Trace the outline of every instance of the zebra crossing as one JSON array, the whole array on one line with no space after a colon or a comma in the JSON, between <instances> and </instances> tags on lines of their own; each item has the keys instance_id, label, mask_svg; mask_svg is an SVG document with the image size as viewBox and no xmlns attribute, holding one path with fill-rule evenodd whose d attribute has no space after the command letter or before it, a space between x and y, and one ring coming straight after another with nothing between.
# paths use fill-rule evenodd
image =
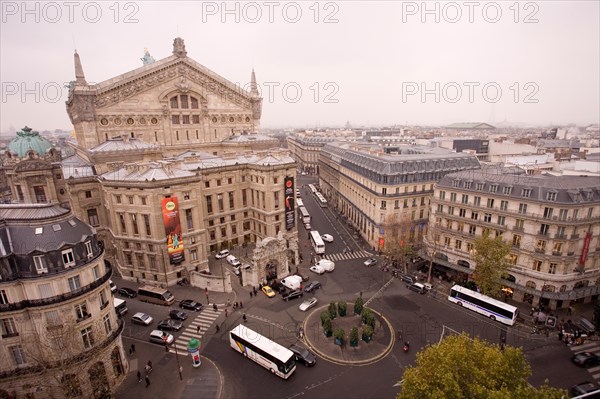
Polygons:
<instances>
[{"instance_id":1,"label":"zebra crossing","mask_svg":"<svg viewBox=\"0 0 600 399\"><path fill-rule=\"evenodd\" d=\"M200 339L202 338L222 312L222 309L214 310L206 308L191 321L191 323L179 335L169 350L171 353L175 353L175 347L179 355L188 355L187 348L189 340L193 338Z\"/></svg>"},{"instance_id":2,"label":"zebra crossing","mask_svg":"<svg viewBox=\"0 0 600 399\"><path fill-rule=\"evenodd\" d=\"M331 254L321 255L319 259L326 259L332 261L339 261L346 260L363 258L367 258L373 256L369 252L363 251L351 251L351 252Z\"/></svg>"},{"instance_id":3,"label":"zebra crossing","mask_svg":"<svg viewBox=\"0 0 600 399\"><path fill-rule=\"evenodd\" d=\"M588 341L581 345L573 345L569 346L569 347L573 353L586 352L590 352L600 356L600 341ZM600 365L596 366L587 368L588 372L591 374L593 379L598 383L600 383Z\"/></svg>"}]
</instances>

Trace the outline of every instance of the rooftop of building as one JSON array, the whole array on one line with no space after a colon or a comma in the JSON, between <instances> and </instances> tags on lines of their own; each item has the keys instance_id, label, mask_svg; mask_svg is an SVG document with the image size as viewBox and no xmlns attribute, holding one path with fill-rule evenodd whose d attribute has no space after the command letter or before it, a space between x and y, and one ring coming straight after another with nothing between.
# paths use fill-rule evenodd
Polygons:
<instances>
[{"instance_id":1,"label":"rooftop of building","mask_svg":"<svg viewBox=\"0 0 600 399\"><path fill-rule=\"evenodd\" d=\"M20 158L24 157L28 151L32 150L39 155L43 155L52 145L48 140L43 137L37 132L26 126L22 130L16 133L17 136L10 141L8 145L8 149L11 153L15 154Z\"/></svg>"},{"instance_id":2,"label":"rooftop of building","mask_svg":"<svg viewBox=\"0 0 600 399\"><path fill-rule=\"evenodd\" d=\"M89 150L92 153L102 153L118 151L145 150L157 150L160 148L156 145L152 144L137 139L126 136L124 137L117 137L111 138L104 142Z\"/></svg>"},{"instance_id":3,"label":"rooftop of building","mask_svg":"<svg viewBox=\"0 0 600 399\"><path fill-rule=\"evenodd\" d=\"M494 194L522 200L525 199L548 202L548 193L556 193L554 203L598 203L600 199L600 183L597 177L591 176L558 176L547 174L533 175L524 175L523 171L501 167L489 166L482 169L463 171L449 174L443 177L437 185L438 188L459 189L464 189L476 192L491 193L491 186L495 186ZM505 194L505 187L510 187L510 194ZM526 197L523 190L529 190Z\"/></svg>"},{"instance_id":4,"label":"rooftop of building","mask_svg":"<svg viewBox=\"0 0 600 399\"><path fill-rule=\"evenodd\" d=\"M480 122L470 122L466 123L462 122L463 123L455 123L445 126L445 128L450 129L462 129L466 130L473 129L495 129L495 127L489 124Z\"/></svg>"},{"instance_id":5,"label":"rooftop of building","mask_svg":"<svg viewBox=\"0 0 600 399\"><path fill-rule=\"evenodd\" d=\"M0 256L6 256L10 254L28 254L34 252L44 253L61 249L66 245L72 245L87 240L92 235L96 234L95 229L73 216L70 210L63 208L56 204L0 204Z\"/></svg>"}]
</instances>

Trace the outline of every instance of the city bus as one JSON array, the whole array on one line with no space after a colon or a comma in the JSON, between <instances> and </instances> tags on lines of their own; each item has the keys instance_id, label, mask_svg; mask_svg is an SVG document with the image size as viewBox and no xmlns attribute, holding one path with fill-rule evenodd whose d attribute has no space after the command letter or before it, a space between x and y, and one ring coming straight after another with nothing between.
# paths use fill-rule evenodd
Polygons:
<instances>
[{"instance_id":1,"label":"city bus","mask_svg":"<svg viewBox=\"0 0 600 399\"><path fill-rule=\"evenodd\" d=\"M301 198L297 198L296 202L296 206L299 207L304 207L303 200Z\"/></svg>"},{"instance_id":2,"label":"city bus","mask_svg":"<svg viewBox=\"0 0 600 399\"><path fill-rule=\"evenodd\" d=\"M518 313L518 309L513 306L458 285L454 285L451 289L448 299L452 302L486 316L493 320L512 326L516 321Z\"/></svg>"},{"instance_id":3,"label":"city bus","mask_svg":"<svg viewBox=\"0 0 600 399\"><path fill-rule=\"evenodd\" d=\"M314 184L309 184L309 189L311 190L312 194L316 194L318 191L315 186Z\"/></svg>"},{"instance_id":4,"label":"city bus","mask_svg":"<svg viewBox=\"0 0 600 399\"><path fill-rule=\"evenodd\" d=\"M292 375L296 368L295 361L295 357L292 351L250 329L240 324L231 330L229 335L231 348L237 351L270 371L274 374L284 379L288 379Z\"/></svg>"},{"instance_id":5,"label":"city bus","mask_svg":"<svg viewBox=\"0 0 600 399\"><path fill-rule=\"evenodd\" d=\"M113 298L114 305L116 312L118 316L122 316L127 313L128 309L126 306L126 301L119 298Z\"/></svg>"},{"instance_id":6,"label":"city bus","mask_svg":"<svg viewBox=\"0 0 600 399\"><path fill-rule=\"evenodd\" d=\"M299 218L302 222L303 223L310 223L311 219L311 217L305 207L299 207L298 210Z\"/></svg>"},{"instance_id":7,"label":"city bus","mask_svg":"<svg viewBox=\"0 0 600 399\"><path fill-rule=\"evenodd\" d=\"M316 254L324 254L325 250L325 245L318 231L314 230L310 232L310 239Z\"/></svg>"},{"instance_id":8,"label":"city bus","mask_svg":"<svg viewBox=\"0 0 600 399\"><path fill-rule=\"evenodd\" d=\"M169 306L175 302L175 298L169 290L163 288L151 286L143 286L138 289L138 294L140 301L146 302Z\"/></svg>"},{"instance_id":9,"label":"city bus","mask_svg":"<svg viewBox=\"0 0 600 399\"><path fill-rule=\"evenodd\" d=\"M323 195L321 193L317 192L316 195L319 204L322 208L326 208L327 206L327 201Z\"/></svg>"}]
</instances>

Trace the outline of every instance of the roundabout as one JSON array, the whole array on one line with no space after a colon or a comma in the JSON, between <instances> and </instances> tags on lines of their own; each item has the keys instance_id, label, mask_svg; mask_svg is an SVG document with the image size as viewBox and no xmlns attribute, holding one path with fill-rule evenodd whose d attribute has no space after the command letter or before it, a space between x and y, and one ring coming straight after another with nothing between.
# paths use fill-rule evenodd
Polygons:
<instances>
[{"instance_id":1,"label":"roundabout","mask_svg":"<svg viewBox=\"0 0 600 399\"><path fill-rule=\"evenodd\" d=\"M331 321L334 332L338 327L345 330L344 344L340 345L336 344L333 336L327 337L321 324L321 313L328 310L328 306L324 306L314 309L305 319L303 323L304 334L303 341L309 349L321 358L340 365L346 365L359 366L373 364L386 357L391 351L395 342L395 334L390 322L380 313L370 307L376 322L374 332L369 343L362 340L362 324L360 315L354 314L354 303L347 302L348 313L344 316L338 316ZM357 327L359 331L358 346L351 346L349 340L350 329Z\"/></svg>"}]
</instances>

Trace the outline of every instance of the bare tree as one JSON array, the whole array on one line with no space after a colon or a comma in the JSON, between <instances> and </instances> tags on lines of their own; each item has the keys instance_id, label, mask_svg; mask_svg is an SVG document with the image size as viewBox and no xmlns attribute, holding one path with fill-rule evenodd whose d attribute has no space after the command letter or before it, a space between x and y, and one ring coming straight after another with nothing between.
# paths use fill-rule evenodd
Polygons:
<instances>
[{"instance_id":1,"label":"bare tree","mask_svg":"<svg viewBox=\"0 0 600 399\"><path fill-rule=\"evenodd\" d=\"M410 219L405 214L393 213L386 217L384 225L384 252L395 261L400 262L400 265L404 268L404 272L407 273L408 264L407 260L414 252L414 226Z\"/></svg>"}]
</instances>

